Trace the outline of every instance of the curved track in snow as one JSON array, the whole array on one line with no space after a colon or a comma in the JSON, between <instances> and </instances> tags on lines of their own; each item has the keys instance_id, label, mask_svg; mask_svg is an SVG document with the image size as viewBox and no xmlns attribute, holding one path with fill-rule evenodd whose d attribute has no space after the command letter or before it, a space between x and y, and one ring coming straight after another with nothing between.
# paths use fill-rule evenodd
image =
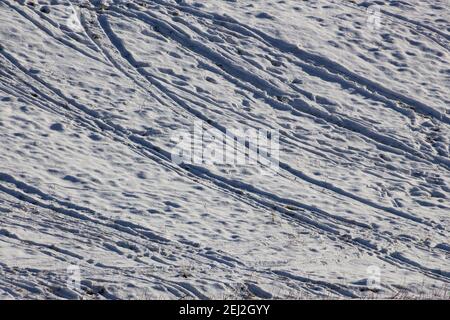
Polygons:
<instances>
[{"instance_id":1,"label":"curved track in snow","mask_svg":"<svg viewBox=\"0 0 450 320\"><path fill-rule=\"evenodd\" d=\"M449 25L446 29L439 15L449 16L449 8L427 1L412 7L387 0L381 8L382 28L375 31L368 23L365 2L342 5L333 1L238 1L211 0L207 2L159 0L137 1L114 0L103 6L95 1L41 1L33 5L22 1L0 0L0 135L2 144L0 158L0 298L138 299L161 298L271 298L446 297L450 280L449 250L450 192ZM174 136L189 130L198 122L224 139L231 128L263 129L279 133L280 158L277 169L261 175L262 163L240 166L173 162ZM67 286L69 266L79 267L80 286ZM368 287L374 268L379 271L377 288ZM423 10L431 13L426 23L418 20ZM239 155L246 144L238 141L234 151Z\"/></svg>"}]
</instances>

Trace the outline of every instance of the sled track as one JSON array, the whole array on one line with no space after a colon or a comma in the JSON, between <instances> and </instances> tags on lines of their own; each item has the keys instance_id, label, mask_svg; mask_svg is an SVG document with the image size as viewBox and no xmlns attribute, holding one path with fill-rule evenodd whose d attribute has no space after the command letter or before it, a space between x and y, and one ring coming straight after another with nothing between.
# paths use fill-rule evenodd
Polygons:
<instances>
[{"instance_id":1,"label":"sled track","mask_svg":"<svg viewBox=\"0 0 450 320\"><path fill-rule=\"evenodd\" d=\"M230 191L236 195L238 199L242 200L241 194L245 194L247 198L268 210L274 210L294 219L294 220L304 226L329 233L333 236L340 235L338 231L329 228L302 214L294 213L290 210L283 208L287 204L294 205L301 209L311 210L324 216L328 219L336 219L336 217L328 213L318 211L318 209L307 206L291 200L286 201L278 198L277 196L268 194L260 191L252 186L231 182L222 177L212 176L207 170L186 166L181 168L195 174L196 177L207 178L206 182L214 184L223 190ZM79 105L70 99L65 97L58 91L39 81L49 90L64 100L69 104L82 111L90 117L94 118L93 122L102 130L112 131L114 134L124 130L108 121L107 125L97 118L99 116L94 112L89 111L84 107ZM154 146L140 137L134 136L127 136L131 141L139 145L138 150L143 147L154 155L151 159L156 160L160 164L165 163L170 165L170 153ZM401 267L405 267L412 270L417 269L417 266L409 265L402 261L393 257L379 257ZM440 271L423 269L418 272L428 274L428 276L442 280ZM360 223L341 219L335 220L342 225L343 221L352 226L367 227ZM373 251L373 248L357 241L351 241L351 243L365 250ZM63 209L62 213L78 216L77 211ZM62 212L54 206L44 206L41 207ZM34 204L35 200L30 199L23 195L18 198L26 198L30 203ZM258 195L263 195L264 198L250 196L249 192ZM21 70L20 64L15 60L11 61ZM47 195L40 193L41 196L47 197ZM281 205L275 203L281 201ZM37 80L35 76L32 80ZM263 199L272 199L268 201ZM276 202L271 202L275 199ZM6 193L11 194L11 192ZM84 208L79 209L84 210Z\"/></svg>"},{"instance_id":2,"label":"sled track","mask_svg":"<svg viewBox=\"0 0 450 320\"><path fill-rule=\"evenodd\" d=\"M324 121L329 126L358 134L365 143L423 165L435 164L448 172L450 161L445 157L427 154L412 148L409 144L367 128L349 116L332 114L317 107L313 93L300 90L291 84L287 89L277 87L276 83L252 72L234 62L232 54L192 39L177 23L181 24L201 38L209 35L180 17L172 21L157 11L142 11L112 7L104 12L82 9L81 20L87 40L83 42L86 50L57 35L48 27L15 5L5 2L13 10L47 36L69 50L73 50L91 60L111 67L163 106L193 121L199 119L226 135L226 125L210 118L206 111L210 105L219 110L222 102L172 83L143 69L110 23L111 18L135 20L157 27L161 35L175 42L195 59L201 68L212 71L251 96L261 97L279 115L288 112L298 117ZM204 167L187 164L176 165L171 160L171 153L148 139L137 130L119 125L102 113L69 97L57 86L28 71L8 50L0 50L2 65L0 69L0 91L13 96L19 96L29 104L76 123L79 127L121 144L152 163L191 181L254 208L276 214L286 222L317 233L342 245L372 256L395 267L448 284L450 280L450 273L444 270L432 268L410 259L398 252L386 252L379 249L378 243L398 241L404 244L401 238L392 239L380 229L375 229L370 224L325 210L313 205L266 190L258 185L220 175ZM358 297L353 286L314 279L279 269L250 267L229 253L202 248L180 239L166 239L161 231L157 232L128 220L114 220L89 207L61 199L45 191L43 182L39 188L17 178L6 169L0 168L0 192L13 200L9 205L22 204L39 212L54 213L59 220L69 219L67 225L54 222L53 227L70 237L77 236L74 231L79 223L90 239L97 238L96 233L105 232L118 241L132 241L139 247L154 244L180 254L178 258L197 264L212 264L221 272L254 272L274 281L289 279L299 284L298 288L314 295L316 286L328 293L343 297ZM178 10L197 18L200 24L209 21L217 27L216 32L251 38L270 56L280 55L307 73L324 81L352 88L361 96L380 102L388 109L406 116L410 110L439 122L445 127L450 124L450 119L435 109L413 98L400 94L355 73L327 58L312 54L292 44L282 41L231 18L181 5L170 4L165 1L155 0L160 5ZM281 172L275 173L280 183L305 184L314 190L323 189L326 197L349 201L380 215L388 214L390 222L399 219L404 226L429 230L440 226L437 220L418 216L407 211L381 204L299 170L287 162L280 161ZM25 247L30 246L60 261L83 260L82 256L73 251L47 245L43 242L27 240L0 229L0 234ZM304 150L311 154L335 161L331 149L319 148L302 141L288 130L283 130L280 139L283 146ZM180 295L204 299L210 297L185 280L174 281L153 274L147 276ZM238 119L249 120L255 127L265 125L262 119L236 111ZM426 247L416 239L408 243L421 252L438 253L439 249ZM0 286L17 286L30 291L34 290L20 281L8 280ZM118 247L106 245L109 251L131 261ZM105 272L119 272L120 267L103 265ZM72 190L89 191L113 191L86 187ZM56 28L52 20L38 12L39 17ZM140 262L140 267L147 268L152 263ZM398 105L398 101L408 106L408 110ZM104 298L116 298L106 292ZM9 270L7 266L0 264L1 269ZM279 96L288 98L280 102ZM335 156L346 157L338 152ZM71 187L57 185L62 189ZM144 275L141 280L149 281Z\"/></svg>"}]
</instances>

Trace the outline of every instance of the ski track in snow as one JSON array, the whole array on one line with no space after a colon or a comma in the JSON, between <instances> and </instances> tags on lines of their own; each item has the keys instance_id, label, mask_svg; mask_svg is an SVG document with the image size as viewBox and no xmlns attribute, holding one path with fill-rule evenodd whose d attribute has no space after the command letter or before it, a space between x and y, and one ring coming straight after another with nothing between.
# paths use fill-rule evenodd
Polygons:
<instances>
[{"instance_id":1,"label":"ski track in snow","mask_svg":"<svg viewBox=\"0 0 450 320\"><path fill-rule=\"evenodd\" d=\"M103 9L97 1L58 0L33 2L0 0L0 132L2 145L0 167L0 299L39 298L85 299L344 298L414 296L446 298L450 281L449 246L450 181L449 8L445 1L423 1L416 5L384 0L381 9L383 29L373 31L366 24L368 3L361 1L235 1L213 0L207 2L186 0L111 1ZM276 130L280 133L280 168L271 175L261 175L255 166L225 166L176 163L171 160L174 133L189 129L196 120L225 137L228 128L243 127ZM68 287L68 266L79 265L81 276L80 287ZM371 265L380 269L380 289L366 287ZM80 22L76 31L66 24L72 9L76 7Z\"/></svg>"}]
</instances>

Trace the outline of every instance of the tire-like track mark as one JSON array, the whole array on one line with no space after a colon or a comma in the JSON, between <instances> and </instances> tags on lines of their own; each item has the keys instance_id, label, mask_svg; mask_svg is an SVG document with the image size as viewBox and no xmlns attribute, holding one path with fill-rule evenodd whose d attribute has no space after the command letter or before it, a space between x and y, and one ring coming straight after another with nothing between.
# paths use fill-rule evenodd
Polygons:
<instances>
[{"instance_id":1,"label":"tire-like track mark","mask_svg":"<svg viewBox=\"0 0 450 320\"><path fill-rule=\"evenodd\" d=\"M113 32L108 22L106 17L100 17L99 19L100 23L105 31L111 39L111 41L116 47L119 46L118 50L121 54L129 63L131 65L135 67L138 63L133 59L131 54L124 46L122 42ZM435 226L435 223L431 223L420 218L416 217L410 215L397 210L393 208L384 207L374 203L374 208L384 210L388 212L407 219L410 219L416 222L422 223L429 226ZM443 275L440 270L425 270L433 276L437 276L438 278ZM227 187L228 183L223 184L223 176L218 180L222 187ZM371 203L364 198L359 198L364 204L366 202ZM206 169L202 168L197 168L197 170L204 173ZM242 190L242 192L249 191L248 186ZM340 192L339 187L332 191ZM289 166L285 166L284 169L288 171ZM324 187L322 182L317 185ZM148 74L143 74L147 78ZM215 128L220 130L220 126ZM349 194L347 195L353 196L353 194ZM280 207L279 210L284 211ZM136 70L140 71L139 69Z\"/></svg>"},{"instance_id":2,"label":"tire-like track mark","mask_svg":"<svg viewBox=\"0 0 450 320\"><path fill-rule=\"evenodd\" d=\"M110 37L113 37L112 41L119 44L120 48L118 48L119 52L121 52L122 56L130 58L127 60L132 60L128 62L133 66L133 61L132 56L126 49L123 45L120 39L119 39L114 35L112 30L106 20L104 20L103 23L103 28L106 29L106 33L110 34ZM244 188L243 190L239 190L239 193L242 192L248 191L248 189ZM392 213L397 211L394 208L393 211L390 212ZM223 185L223 181L218 182L222 185ZM429 224L430 226L433 224ZM333 215L328 215L331 216ZM416 218L415 216L414 219ZM342 223L342 218L341 221Z\"/></svg>"},{"instance_id":3,"label":"tire-like track mark","mask_svg":"<svg viewBox=\"0 0 450 320\"><path fill-rule=\"evenodd\" d=\"M126 11L115 7L112 10L128 17L131 15L138 19L151 25L158 25L160 30L166 37L170 38L216 64L223 71L219 74L227 73L231 76L245 82L249 83L257 89L258 95L268 101L270 105L282 110L295 110L301 113L305 113L324 120L328 122L366 137L377 142L399 150L412 156L411 158L418 157L441 165L448 170L450 170L450 160L441 156L431 155L426 155L398 140L392 137L381 134L370 129L354 120L329 113L319 109L298 98L285 103L267 96L267 94L274 96L284 96L284 92L274 86L269 82L239 67L229 59L212 50L202 43L196 40L192 40L189 35L182 31L178 31L176 27L161 19L148 13ZM219 69L209 66L210 70ZM131 55L128 51L126 55Z\"/></svg>"},{"instance_id":4,"label":"tire-like track mark","mask_svg":"<svg viewBox=\"0 0 450 320\"><path fill-rule=\"evenodd\" d=\"M26 201L32 204L41 206L42 207L48 209L74 217L89 220L88 216L80 215L75 211L71 209L62 209L58 207L51 205L47 205L37 201L34 199L23 194L19 194L19 195L15 192L2 186L1 185L0 190L1 190L13 196L16 196L19 200ZM45 87L56 95L66 100L68 104L77 103L65 97L57 90L51 87L38 79L34 79L34 76L29 76L35 80L41 83ZM111 227L120 231L124 231L128 233L135 234L134 229L130 229L125 226L123 226L123 222L114 221L114 224L110 224ZM136 136L135 139L141 147L148 148L153 154L158 148L150 144L141 138ZM97 121L92 122L99 125L102 130L112 129L108 126L101 122ZM21 68L20 64L11 57L12 58L12 62L15 66L26 74L26 71L23 67ZM217 258L210 256L204 256L210 259L212 259L217 262L230 260L229 259ZM170 153L165 152L163 158L167 160L170 164L169 156L170 158ZM5 180L9 181L13 181L15 179L7 175ZM41 192L38 193L50 200L53 199ZM243 193L237 193L237 198L243 201L242 197L240 195ZM319 224L312 220L311 221L313 224L314 229ZM273 206L269 205L264 207L269 210L272 210ZM30 187L30 191L31 190L38 192L34 187ZM59 103L48 97L47 98L57 104ZM21 182L19 185L26 189L29 187L24 187ZM84 107L80 110L86 112ZM156 237L152 232L151 237ZM36 94L40 91L36 89ZM87 112L90 117L92 115L88 112ZM246 199L244 202L249 203ZM157 163L162 164L158 160ZM130 224L125 222L126 225ZM151 159L155 161L155 158ZM146 230L145 233L149 233ZM260 203L258 206L261 207ZM92 126L90 129L92 130ZM218 256L220 257L220 253Z\"/></svg>"},{"instance_id":5,"label":"tire-like track mark","mask_svg":"<svg viewBox=\"0 0 450 320\"><path fill-rule=\"evenodd\" d=\"M15 179L9 175L0 173L0 181L13 184L22 191L13 190L0 183L0 191L4 192L22 202L26 202L32 205L68 216L82 223L93 223L96 228L105 227L108 229L115 230L129 234L129 235L165 245L173 243L167 239L159 237L152 232L149 237L150 230L137 230L134 228L130 228L130 224L124 221L118 220L111 223L101 221L76 212L75 210L80 208L75 205L69 205L69 209L67 209L40 201L27 195L31 193L39 196L45 200L50 200L59 204L67 204L66 202L62 202L55 198L43 193L34 187L28 185ZM307 283L312 283L329 290L333 293L338 295L350 297L357 297L340 285L312 280L308 280ZM78 255L57 247L20 239L13 235L7 237L10 237L28 244L53 251L64 256L69 256L73 258L82 259L82 257ZM186 290L182 291L195 297L202 299L208 298L188 283L181 283L150 275L164 282L169 282L176 286L180 286ZM205 258L236 269L237 265L228 263L229 258L224 259L217 255L211 256L211 253L207 254L197 253L197 256ZM277 273L268 273L263 270L252 270L267 276L273 276ZM59 259L64 262L67 260L61 256L50 255L53 257ZM81 208L84 211L94 212L86 208ZM131 226L137 227L141 229L145 228L131 224ZM244 268L243 264L238 268ZM180 250L179 245L176 250Z\"/></svg>"},{"instance_id":6,"label":"tire-like track mark","mask_svg":"<svg viewBox=\"0 0 450 320\"><path fill-rule=\"evenodd\" d=\"M380 205L374 202L346 191L329 183L315 179L306 175L300 171L291 167L287 163L279 162L280 168L288 172L294 176L316 186L327 189L358 202L376 209L384 211L397 216L430 226L436 225L420 218L393 208ZM114 33L107 20L106 16L100 16L99 20L105 32L110 38L112 43L117 47L123 58L127 59L130 65L134 66L138 65L128 50L124 46L122 41ZM203 45L197 43L193 43L185 38L179 39L173 35L176 31L168 25L166 26L169 31L165 34L184 45L190 48L201 45L203 49L192 49L197 52L200 51L200 55L207 57L211 55L210 59L218 58L220 62L224 59L219 55L214 53ZM226 128L216 123L212 122L199 112L191 109L186 102L171 94L170 97L187 110L192 113L197 117L213 126L226 135ZM358 124L359 131L370 131L365 127ZM158 20L152 19L152 23L158 23ZM169 90L166 88L161 88L163 92ZM148 79L148 74L142 72ZM204 49L209 53L202 53ZM340 120L345 123L345 119L338 119ZM127 13L122 11L122 15ZM404 148L408 148L405 144Z\"/></svg>"},{"instance_id":7,"label":"tire-like track mark","mask_svg":"<svg viewBox=\"0 0 450 320\"><path fill-rule=\"evenodd\" d=\"M114 34L111 28L108 24L104 22L103 25L97 27L103 28L105 35L111 37L111 42L114 42L119 52L124 52L122 56L126 57L130 65L137 68L138 63L132 59L132 55L124 47L120 39L116 36ZM143 89L150 93L154 97L162 104L163 99L158 99L156 95L152 94L145 86L140 84L135 77L132 76L129 72L124 69L127 67L122 67L120 63L116 62L112 56L99 44L99 46L104 53L104 54L108 56L108 60L114 65L125 75L135 82ZM152 75L152 79L150 79L150 83L157 86L161 90L166 93L170 91L160 82L164 82L165 80L156 76ZM211 120L203 116L203 114L197 113L193 115L196 117L200 117L203 121L217 126L217 124L213 124ZM144 81L149 79L150 75L148 73L138 70L136 71L140 73L137 77L140 75L144 77ZM194 94L188 90L182 88L178 88L190 94ZM185 108L192 114L192 110L187 104ZM187 100L193 103L199 104L198 102L191 101L186 98L183 100ZM290 144L292 144L285 139L281 139L285 142ZM207 102L216 104L215 102L207 101ZM207 107L201 104L199 105L206 108ZM177 101L180 103L186 103L181 101ZM295 144L296 147L299 147L298 144ZM87 33L91 33L88 30ZM167 86L170 83L166 83ZM175 94L172 91L171 94ZM197 95L195 96L201 98Z\"/></svg>"},{"instance_id":8,"label":"tire-like track mark","mask_svg":"<svg viewBox=\"0 0 450 320\"><path fill-rule=\"evenodd\" d=\"M209 12L204 12L189 6L183 5L174 5L161 0L155 0L155 2L161 5L177 9L183 12L187 12L196 16L212 20L216 23L229 28L234 31L240 32L244 35L253 37L270 47L276 48L281 52L292 54L304 62L315 68L315 74L323 74L323 69L335 75L337 80L343 80L342 84L347 85L353 83L369 89L385 97L390 100L400 101L407 105L411 106L418 112L430 116L450 125L450 118L446 115L419 101L389 89L348 69L342 65L325 57L305 51L298 46L276 38L248 25L243 24L235 19L231 17Z\"/></svg>"},{"instance_id":9,"label":"tire-like track mark","mask_svg":"<svg viewBox=\"0 0 450 320\"><path fill-rule=\"evenodd\" d=\"M329 233L336 236L339 232L325 225L318 223L314 219L295 214L295 221L302 224L303 226L313 230ZM267 201L253 197L252 200L259 205L258 206L270 211L276 209L280 212L284 212L288 216L292 216L291 212L282 206L273 204ZM209 181L216 185L222 190L231 191L234 196L243 201L242 197L246 190L236 190L220 181ZM154 154L156 148L148 142L139 137L135 137L140 145L149 149ZM76 211L63 209L63 211L51 205L50 207L42 205L42 207L54 210L58 212L77 216ZM170 153L158 150L164 154L157 154L170 163ZM33 198L25 197L21 195L18 199L26 199L29 203L36 204L36 202ZM6 181L14 178L11 177L7 177ZM119 228L121 230L120 226L114 225L115 228ZM104 129L109 127L102 126L103 130ZM13 195L13 192L9 191L8 193ZM53 94L59 95L57 91ZM243 202L248 202L247 198ZM20 63L17 67L20 69ZM87 217L81 216L82 219ZM52 92L52 88L47 88L51 90ZM160 164L160 161L156 162Z\"/></svg>"},{"instance_id":10,"label":"tire-like track mark","mask_svg":"<svg viewBox=\"0 0 450 320\"><path fill-rule=\"evenodd\" d=\"M67 99L66 97L65 99Z\"/></svg>"}]
</instances>

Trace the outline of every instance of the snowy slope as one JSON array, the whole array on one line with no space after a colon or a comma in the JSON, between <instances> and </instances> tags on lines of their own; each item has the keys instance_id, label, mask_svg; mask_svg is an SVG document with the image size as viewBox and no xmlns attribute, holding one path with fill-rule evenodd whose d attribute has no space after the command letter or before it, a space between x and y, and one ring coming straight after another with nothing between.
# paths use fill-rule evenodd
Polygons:
<instances>
[{"instance_id":1,"label":"snowy slope","mask_svg":"<svg viewBox=\"0 0 450 320\"><path fill-rule=\"evenodd\" d=\"M450 154L450 3L443 1L234 0L150 0L78 1L57 0L27 1L0 0L0 298L53 298L98 299L263 298L448 297L450 277ZM191 130L198 121L221 137L231 128L263 129L279 133L279 162L277 168L264 175L260 165L200 164L173 161L174 136Z\"/></svg>"}]
</instances>

